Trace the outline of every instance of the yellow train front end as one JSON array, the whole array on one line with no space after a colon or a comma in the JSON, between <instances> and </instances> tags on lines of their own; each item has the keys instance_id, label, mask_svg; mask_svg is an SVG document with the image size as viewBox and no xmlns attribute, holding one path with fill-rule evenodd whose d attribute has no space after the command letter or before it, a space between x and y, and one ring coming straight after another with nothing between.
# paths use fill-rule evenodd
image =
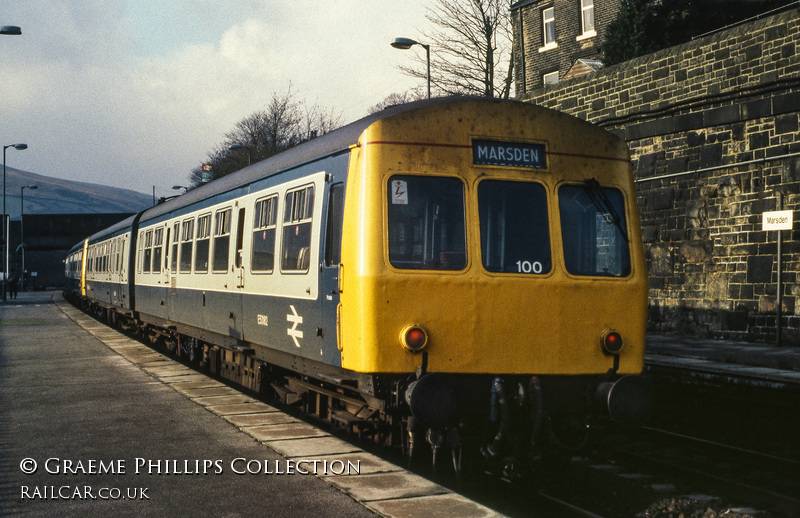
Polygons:
<instances>
[{"instance_id":1,"label":"yellow train front end","mask_svg":"<svg viewBox=\"0 0 800 518\"><path fill-rule=\"evenodd\" d=\"M629 157L625 142L583 121L529 104L481 99L430 105L379 120L362 134L358 147L353 150L345 202L339 336L343 367L363 373L416 374L405 395L412 411L435 427L443 427L465 407L481 406L490 411L494 379L526 386L519 390L541 392L530 384L551 383L544 397L570 399L560 393L563 380L581 380L572 392L590 392L587 399L610 399L618 378L642 371L647 301L647 279ZM639 381L626 388L624 399L638 399ZM476 383L485 397L467 396Z\"/></svg>"}]
</instances>

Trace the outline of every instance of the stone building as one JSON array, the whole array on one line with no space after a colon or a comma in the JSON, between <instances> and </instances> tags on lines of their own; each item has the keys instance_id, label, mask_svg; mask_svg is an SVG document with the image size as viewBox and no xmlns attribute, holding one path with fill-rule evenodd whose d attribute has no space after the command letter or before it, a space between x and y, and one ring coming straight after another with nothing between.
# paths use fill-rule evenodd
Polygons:
<instances>
[{"instance_id":1,"label":"stone building","mask_svg":"<svg viewBox=\"0 0 800 518\"><path fill-rule=\"evenodd\" d=\"M511 7L514 30L521 51L515 55L516 85L518 95L522 95L545 84L552 84L593 71L600 67L600 46L604 38L606 27L615 17L619 8L619 0L525 0L514 3Z\"/></svg>"},{"instance_id":2,"label":"stone building","mask_svg":"<svg viewBox=\"0 0 800 518\"><path fill-rule=\"evenodd\" d=\"M519 98L577 116L622 135L630 146L650 277L650 331L772 341L776 327L777 290L776 257L778 232L762 230L762 212L781 208L794 210L794 231L783 231L783 265L782 322L784 344L800 345L800 217L800 7L790 10L553 85L543 85L534 68L528 67L527 76L518 76L517 89ZM531 59L542 29L526 26L525 60ZM544 2L519 2L516 9L534 9Z\"/></svg>"}]
</instances>

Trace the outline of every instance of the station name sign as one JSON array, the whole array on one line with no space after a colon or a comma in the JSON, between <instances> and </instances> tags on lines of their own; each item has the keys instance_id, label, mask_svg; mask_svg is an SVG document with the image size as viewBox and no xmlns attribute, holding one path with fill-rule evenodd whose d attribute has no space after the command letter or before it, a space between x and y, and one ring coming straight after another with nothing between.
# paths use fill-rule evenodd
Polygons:
<instances>
[{"instance_id":1,"label":"station name sign","mask_svg":"<svg viewBox=\"0 0 800 518\"><path fill-rule=\"evenodd\" d=\"M762 230L792 230L793 226L793 210L783 210L781 211L772 211L763 213L762 226Z\"/></svg>"},{"instance_id":2,"label":"station name sign","mask_svg":"<svg viewBox=\"0 0 800 518\"><path fill-rule=\"evenodd\" d=\"M472 144L473 156L473 163L479 165L488 165L512 167L520 167L542 169L547 167L546 158L546 149L544 144L511 142L504 142L485 140L473 140Z\"/></svg>"}]
</instances>

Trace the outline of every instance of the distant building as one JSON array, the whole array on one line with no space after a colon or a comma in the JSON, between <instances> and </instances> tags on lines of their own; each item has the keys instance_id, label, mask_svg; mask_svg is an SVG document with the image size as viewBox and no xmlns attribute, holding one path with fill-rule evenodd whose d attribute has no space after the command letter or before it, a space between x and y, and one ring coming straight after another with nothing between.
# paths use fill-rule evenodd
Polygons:
<instances>
[{"instance_id":1,"label":"distant building","mask_svg":"<svg viewBox=\"0 0 800 518\"><path fill-rule=\"evenodd\" d=\"M600 68L600 46L604 40L606 27L616 16L620 4L619 0L522 0L511 6L515 38L521 51L515 54L517 96L523 96L531 90L589 73Z\"/></svg>"}]
</instances>

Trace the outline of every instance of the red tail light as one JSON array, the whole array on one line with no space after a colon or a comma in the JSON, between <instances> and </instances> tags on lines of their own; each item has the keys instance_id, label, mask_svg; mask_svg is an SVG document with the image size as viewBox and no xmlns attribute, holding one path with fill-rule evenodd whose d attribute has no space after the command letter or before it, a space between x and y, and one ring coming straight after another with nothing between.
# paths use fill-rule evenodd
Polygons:
<instances>
[{"instance_id":1,"label":"red tail light","mask_svg":"<svg viewBox=\"0 0 800 518\"><path fill-rule=\"evenodd\" d=\"M612 330L608 330L603 334L602 341L602 348L604 353L612 355L619 354L623 346L623 340L621 336L618 332Z\"/></svg>"},{"instance_id":2,"label":"red tail light","mask_svg":"<svg viewBox=\"0 0 800 518\"><path fill-rule=\"evenodd\" d=\"M428 339L427 333L421 326L415 325L409 325L403 329L400 336L400 340L403 347L413 352L417 352L423 349L427 345Z\"/></svg>"}]
</instances>

